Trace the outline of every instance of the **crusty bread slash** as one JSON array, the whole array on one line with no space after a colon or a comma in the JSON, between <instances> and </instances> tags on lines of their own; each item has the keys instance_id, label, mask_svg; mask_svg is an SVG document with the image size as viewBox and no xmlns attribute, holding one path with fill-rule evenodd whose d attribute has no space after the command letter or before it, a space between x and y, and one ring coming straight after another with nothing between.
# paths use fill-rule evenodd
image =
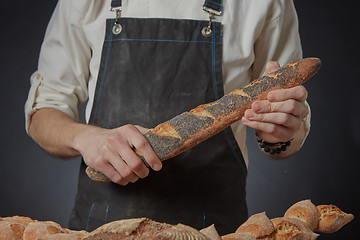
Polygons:
<instances>
[{"instance_id":1,"label":"crusty bread slash","mask_svg":"<svg viewBox=\"0 0 360 240\"><path fill-rule=\"evenodd\" d=\"M322 64L319 58L307 58L291 63L287 64L278 70L250 83L241 89L237 89L214 102L198 106L194 109L183 113L155 127L144 135L154 150L161 160L165 160L173 157L191 148L201 142L223 130L243 117L245 111L250 108L253 101L266 99L267 94L272 90L289 88L297 86L305 82L315 74L316 74ZM87 168L86 172L91 179L99 181L110 181L107 177L103 176L91 168ZM146 163L145 159L139 153L138 155Z\"/></svg>"},{"instance_id":2,"label":"crusty bread slash","mask_svg":"<svg viewBox=\"0 0 360 240\"><path fill-rule=\"evenodd\" d=\"M317 208L319 209L320 215L317 231L324 233L332 233L337 231L346 224L353 220L354 219L354 215L346 213L339 209L337 206L333 205L318 205Z\"/></svg>"},{"instance_id":3,"label":"crusty bread slash","mask_svg":"<svg viewBox=\"0 0 360 240\"><path fill-rule=\"evenodd\" d=\"M317 207L309 200L304 200L299 202L298 202L293 205L285 212L284 217L292 218L296 218L306 223L309 228L313 231L318 227L319 217L319 211Z\"/></svg>"}]
</instances>

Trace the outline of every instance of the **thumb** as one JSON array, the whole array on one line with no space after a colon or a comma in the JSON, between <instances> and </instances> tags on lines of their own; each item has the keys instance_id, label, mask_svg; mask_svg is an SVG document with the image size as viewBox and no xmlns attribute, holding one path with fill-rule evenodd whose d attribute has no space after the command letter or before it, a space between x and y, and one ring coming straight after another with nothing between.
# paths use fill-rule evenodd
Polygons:
<instances>
[{"instance_id":1,"label":"thumb","mask_svg":"<svg viewBox=\"0 0 360 240\"><path fill-rule=\"evenodd\" d=\"M270 73L275 71L279 69L280 67L279 63L276 61L268 61L265 67L265 72L264 70L263 76L270 74Z\"/></svg>"}]
</instances>

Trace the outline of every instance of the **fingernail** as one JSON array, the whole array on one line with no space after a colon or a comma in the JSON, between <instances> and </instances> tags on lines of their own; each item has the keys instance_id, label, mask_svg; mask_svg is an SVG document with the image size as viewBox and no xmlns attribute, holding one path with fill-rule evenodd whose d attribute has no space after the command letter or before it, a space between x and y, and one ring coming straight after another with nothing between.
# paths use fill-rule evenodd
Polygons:
<instances>
[{"instance_id":1,"label":"fingernail","mask_svg":"<svg viewBox=\"0 0 360 240\"><path fill-rule=\"evenodd\" d=\"M163 165L159 163L155 163L152 167L153 170L157 171L161 170L162 166Z\"/></svg>"},{"instance_id":2,"label":"fingernail","mask_svg":"<svg viewBox=\"0 0 360 240\"><path fill-rule=\"evenodd\" d=\"M248 123L249 121L246 117L242 117L242 119L241 119L243 123Z\"/></svg>"},{"instance_id":3,"label":"fingernail","mask_svg":"<svg viewBox=\"0 0 360 240\"><path fill-rule=\"evenodd\" d=\"M276 100L275 99L274 93L273 92L269 92L267 96L267 100L272 101Z\"/></svg>"},{"instance_id":4,"label":"fingernail","mask_svg":"<svg viewBox=\"0 0 360 240\"><path fill-rule=\"evenodd\" d=\"M246 117L249 119L253 119L254 118L256 114L252 111L247 111L246 113Z\"/></svg>"},{"instance_id":5,"label":"fingernail","mask_svg":"<svg viewBox=\"0 0 360 240\"><path fill-rule=\"evenodd\" d=\"M254 102L252 105L252 110L256 112L261 112L262 108L261 110L261 106L260 102Z\"/></svg>"}]
</instances>

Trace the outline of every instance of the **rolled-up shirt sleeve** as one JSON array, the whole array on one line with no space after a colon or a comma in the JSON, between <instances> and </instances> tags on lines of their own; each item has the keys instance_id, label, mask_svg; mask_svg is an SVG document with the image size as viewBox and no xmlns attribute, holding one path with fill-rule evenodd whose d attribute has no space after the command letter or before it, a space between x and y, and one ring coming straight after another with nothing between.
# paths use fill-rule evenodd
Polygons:
<instances>
[{"instance_id":1,"label":"rolled-up shirt sleeve","mask_svg":"<svg viewBox=\"0 0 360 240\"><path fill-rule=\"evenodd\" d=\"M293 1L285 0L280 1L273 1L273 14L270 19L267 19L266 23L254 45L254 49L255 57L253 67L253 79L259 78L264 71L267 61L271 60L278 61L281 66L294 61L299 60L302 56L302 49L299 32L297 15Z\"/></svg>"},{"instance_id":2,"label":"rolled-up shirt sleeve","mask_svg":"<svg viewBox=\"0 0 360 240\"><path fill-rule=\"evenodd\" d=\"M32 114L37 110L43 108L53 108L63 112L76 121L79 119L78 110L79 105L85 103L88 98L87 82L89 77L89 63L91 56L91 50L82 31L81 22L82 14L76 10L71 4L75 1L63 0L58 2L47 28L39 56L38 69L31 77L30 82L31 84L27 100L25 104L25 109L26 131L30 123Z\"/></svg>"},{"instance_id":3,"label":"rolled-up shirt sleeve","mask_svg":"<svg viewBox=\"0 0 360 240\"><path fill-rule=\"evenodd\" d=\"M299 37L298 19L295 7L293 1L283 0L281 1L275 1L273 6L274 10L274 17L268 20L266 27L264 27L259 37L254 45L255 58L253 66L253 79L259 78L264 71L267 61L272 60L278 61L281 66L300 59L303 57L300 36ZM307 132L304 142L309 132L310 128L311 113L304 119L305 128ZM310 113L310 106L306 101L306 104Z\"/></svg>"}]
</instances>

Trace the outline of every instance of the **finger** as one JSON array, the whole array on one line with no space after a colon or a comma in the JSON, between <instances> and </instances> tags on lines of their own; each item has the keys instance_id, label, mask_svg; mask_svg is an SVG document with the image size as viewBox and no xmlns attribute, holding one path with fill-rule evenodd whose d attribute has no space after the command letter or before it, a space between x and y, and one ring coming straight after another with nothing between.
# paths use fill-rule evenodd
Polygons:
<instances>
[{"instance_id":1,"label":"finger","mask_svg":"<svg viewBox=\"0 0 360 240\"><path fill-rule=\"evenodd\" d=\"M266 142L271 143L286 142L292 139L292 137L289 137L288 140L284 140L287 138L279 138L273 135L266 132L260 131L261 130L256 130L257 132L257 136L262 139L262 140ZM290 134L289 136L291 136Z\"/></svg>"},{"instance_id":2,"label":"finger","mask_svg":"<svg viewBox=\"0 0 360 240\"><path fill-rule=\"evenodd\" d=\"M135 154L133 150L129 147L130 148L123 149L120 154L125 163L126 163L129 170L138 177L143 178L147 177L149 173L149 169L148 169L140 158Z\"/></svg>"},{"instance_id":3,"label":"finger","mask_svg":"<svg viewBox=\"0 0 360 240\"><path fill-rule=\"evenodd\" d=\"M252 121L248 119L244 116L242 119L243 124L256 130L259 132L263 132L263 134L266 134L266 137L258 136L261 138L265 141L272 143L277 142L285 142L290 140L293 136L293 131L290 129L283 126L271 123L264 122Z\"/></svg>"},{"instance_id":4,"label":"finger","mask_svg":"<svg viewBox=\"0 0 360 240\"><path fill-rule=\"evenodd\" d=\"M264 113L279 112L291 114L297 117L302 119L306 117L309 113L309 109L304 102L301 102L291 99L288 100L280 102L270 102L266 100L259 101L255 101L252 105L252 110L256 113Z\"/></svg>"},{"instance_id":5,"label":"finger","mask_svg":"<svg viewBox=\"0 0 360 240\"><path fill-rule=\"evenodd\" d=\"M121 160L111 161L111 163L116 170L120 175L121 176L129 182L133 183L136 182L139 178L139 176L135 173L133 171L129 165L122 159L119 159Z\"/></svg>"},{"instance_id":6,"label":"finger","mask_svg":"<svg viewBox=\"0 0 360 240\"><path fill-rule=\"evenodd\" d=\"M129 136L128 142L130 146L135 148L136 150L142 154L146 161L153 170L157 171L161 170L162 166L161 160L159 158L152 148L151 146L144 136L135 128L134 128L137 133L131 134Z\"/></svg>"},{"instance_id":7,"label":"finger","mask_svg":"<svg viewBox=\"0 0 360 240\"><path fill-rule=\"evenodd\" d=\"M129 181L122 177L118 171L113 167L113 165L108 162L106 163L101 165L101 167L96 167L96 163L95 165L95 169L100 172L104 174L106 176L113 182L123 186L127 185L129 182Z\"/></svg>"},{"instance_id":8,"label":"finger","mask_svg":"<svg viewBox=\"0 0 360 240\"><path fill-rule=\"evenodd\" d=\"M144 178L149 174L149 169L145 165L141 159L135 154L132 148L132 144L131 146L126 139L119 138L115 137L112 137L108 139L110 148L106 151L111 153L111 156L108 157L115 168L120 174L130 182L136 182L140 176L140 178Z\"/></svg>"},{"instance_id":9,"label":"finger","mask_svg":"<svg viewBox=\"0 0 360 240\"><path fill-rule=\"evenodd\" d=\"M122 185L127 185L128 181L121 176L120 174L114 167L110 162L109 160L114 158L114 154L113 154L109 144L104 144L106 145L101 146L96 156L94 156L90 162L87 162L86 158L84 158L84 159L88 166L92 167L93 168L107 176L109 179L115 183ZM119 159L119 156L116 157Z\"/></svg>"},{"instance_id":10,"label":"finger","mask_svg":"<svg viewBox=\"0 0 360 240\"><path fill-rule=\"evenodd\" d=\"M103 151L103 157L105 160L106 158L109 163L121 177L124 180L118 179L114 179L118 182L122 182L123 181L129 183L127 182L132 182L132 183L136 182L139 178L130 168L124 161L117 151L116 151L112 149L116 149L116 144L111 146L113 147L111 148L107 147L107 151ZM114 177L119 177L115 175L114 175ZM121 148L124 149L124 148L125 147Z\"/></svg>"},{"instance_id":11,"label":"finger","mask_svg":"<svg viewBox=\"0 0 360 240\"><path fill-rule=\"evenodd\" d=\"M271 61L267 62L267 63L265 67L265 70L263 74L263 76L270 74L270 73L275 71L279 69L280 67L279 63L276 61Z\"/></svg>"},{"instance_id":12,"label":"finger","mask_svg":"<svg viewBox=\"0 0 360 240\"><path fill-rule=\"evenodd\" d=\"M298 130L302 124L302 120L290 114L279 112L260 114L256 113L250 109L249 109L244 114L246 118L252 121L263 122L271 123L284 126L284 127L289 128L294 130Z\"/></svg>"},{"instance_id":13,"label":"finger","mask_svg":"<svg viewBox=\"0 0 360 240\"><path fill-rule=\"evenodd\" d=\"M278 102L287 100L292 99L303 102L307 99L308 95L308 93L305 87L303 86L296 86L296 87L285 89L274 90L268 93L267 97L267 101L268 100L272 102Z\"/></svg>"}]
</instances>

